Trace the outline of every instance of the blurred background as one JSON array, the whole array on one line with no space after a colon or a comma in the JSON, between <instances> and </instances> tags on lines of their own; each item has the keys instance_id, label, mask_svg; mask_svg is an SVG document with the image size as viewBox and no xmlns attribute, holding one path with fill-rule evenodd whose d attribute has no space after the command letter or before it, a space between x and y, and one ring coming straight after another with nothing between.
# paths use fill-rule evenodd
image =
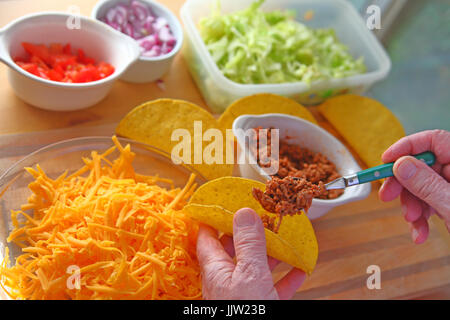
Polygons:
<instances>
[{"instance_id":1,"label":"blurred background","mask_svg":"<svg viewBox=\"0 0 450 320\"><path fill-rule=\"evenodd\" d=\"M400 119L406 130L407 134L427 129L433 129L437 128L450 130L450 0L349 0L364 17L368 16L366 9L372 4L378 5L381 9L381 29L373 31L384 45L392 61L392 66L389 76L384 80L373 86L367 94L378 100L391 109ZM54 7L61 7L64 1L51 0L27 1L23 0L0 0L0 21L8 21L19 16L21 10L17 10L19 6L36 7L36 10L47 10ZM87 4L86 0L71 0L72 4ZM182 1L172 1L177 4Z\"/></svg>"},{"instance_id":2,"label":"blurred background","mask_svg":"<svg viewBox=\"0 0 450 320\"><path fill-rule=\"evenodd\" d=\"M392 67L389 76L384 80L373 86L367 95L374 97L392 110L400 119L408 134L422 130L438 128L450 130L450 0L433 0L429 1L417 0L380 0L376 1L356 0L350 0L363 16L367 16L366 9L371 4L379 5L381 9L381 30L376 30L375 33L385 47L392 61Z\"/></svg>"}]
</instances>

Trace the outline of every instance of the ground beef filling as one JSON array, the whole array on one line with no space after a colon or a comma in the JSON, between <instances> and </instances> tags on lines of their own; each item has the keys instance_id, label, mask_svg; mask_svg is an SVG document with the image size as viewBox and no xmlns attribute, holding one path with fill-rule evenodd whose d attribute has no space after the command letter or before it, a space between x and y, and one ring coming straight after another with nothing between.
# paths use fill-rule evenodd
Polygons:
<instances>
[{"instance_id":1,"label":"ground beef filling","mask_svg":"<svg viewBox=\"0 0 450 320\"><path fill-rule=\"evenodd\" d=\"M302 209L307 211L311 205L313 198L328 199L333 199L339 197L343 192L343 190L326 190L323 185L336 179L340 176L337 172L335 165L323 155L281 140L279 144L279 170L266 184L266 191L264 192L258 189L253 189L253 195L255 199L259 201L264 209L270 212L275 213L279 216L278 223L275 222L275 216L267 216L263 217L263 222L265 227L277 233L283 216L297 214L301 213ZM251 150L259 165L264 168L270 166L270 163L264 165L260 160L258 150ZM271 137L269 129L267 140L267 153L270 158L271 155ZM258 127L256 131L257 144L252 144L259 147L259 131L262 127Z\"/></svg>"},{"instance_id":2,"label":"ground beef filling","mask_svg":"<svg viewBox=\"0 0 450 320\"><path fill-rule=\"evenodd\" d=\"M281 215L292 215L298 213L301 209L308 210L311 205L313 198L318 197L326 191L323 182L319 182L318 184L314 184L304 179L297 179L293 177L286 177L282 179L274 177L266 183L266 190L264 192L256 188L253 189L253 195L261 204L266 211L277 213Z\"/></svg>"},{"instance_id":3,"label":"ground beef filling","mask_svg":"<svg viewBox=\"0 0 450 320\"><path fill-rule=\"evenodd\" d=\"M302 178L296 178L288 176L282 179L274 177L266 183L266 190L264 191L253 187L252 193L254 197L266 211L276 213L279 217L277 224L275 220L276 216L263 216L262 220L265 227L270 230L277 233L279 229L281 222L283 216L288 215L300 214L302 209L308 211L313 199L322 196L326 191L323 182L320 180L318 184L314 184Z\"/></svg>"}]
</instances>

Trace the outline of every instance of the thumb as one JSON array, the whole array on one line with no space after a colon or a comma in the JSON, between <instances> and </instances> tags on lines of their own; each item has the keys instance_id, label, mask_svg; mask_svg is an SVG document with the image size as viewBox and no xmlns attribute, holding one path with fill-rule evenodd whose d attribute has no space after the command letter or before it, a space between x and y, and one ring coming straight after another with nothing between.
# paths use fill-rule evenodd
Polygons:
<instances>
[{"instance_id":1,"label":"thumb","mask_svg":"<svg viewBox=\"0 0 450 320\"><path fill-rule=\"evenodd\" d=\"M396 178L400 183L404 187L414 195L425 202L432 207L443 216L446 221L450 221L450 203L449 199L450 195L450 184L431 168L423 162L411 156L404 156L395 161L393 171Z\"/></svg>"},{"instance_id":2,"label":"thumb","mask_svg":"<svg viewBox=\"0 0 450 320\"><path fill-rule=\"evenodd\" d=\"M243 268L243 271L258 270L258 272L269 270L268 265L264 228L261 220L256 212L249 208L244 208L237 211L234 216L233 227L233 238L236 255L237 266Z\"/></svg>"}]
</instances>

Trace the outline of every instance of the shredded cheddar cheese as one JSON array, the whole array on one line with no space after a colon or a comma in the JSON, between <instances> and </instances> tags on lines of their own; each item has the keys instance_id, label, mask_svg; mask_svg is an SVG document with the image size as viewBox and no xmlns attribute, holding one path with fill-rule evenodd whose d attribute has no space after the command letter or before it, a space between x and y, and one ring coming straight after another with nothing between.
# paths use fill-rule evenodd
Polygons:
<instances>
[{"instance_id":1,"label":"shredded cheddar cheese","mask_svg":"<svg viewBox=\"0 0 450 320\"><path fill-rule=\"evenodd\" d=\"M191 176L183 189L173 187L170 180L157 177L136 174L132 165L134 154L128 145L124 148L114 136L114 146L102 154L92 152L91 157L83 159L85 165L71 176L66 172L56 179L50 179L40 167L26 169L35 179L29 185L32 194L20 210L10 212L13 228L8 239L22 248L22 254L16 258L15 264L9 268L8 253L0 266L0 285L13 299L201 299L201 284L200 271L195 252L195 244L198 226L184 214L181 210L196 187L195 176ZM107 157L117 149L121 154L112 162ZM160 186L156 182L170 183L171 187L167 189Z\"/></svg>"}]
</instances>

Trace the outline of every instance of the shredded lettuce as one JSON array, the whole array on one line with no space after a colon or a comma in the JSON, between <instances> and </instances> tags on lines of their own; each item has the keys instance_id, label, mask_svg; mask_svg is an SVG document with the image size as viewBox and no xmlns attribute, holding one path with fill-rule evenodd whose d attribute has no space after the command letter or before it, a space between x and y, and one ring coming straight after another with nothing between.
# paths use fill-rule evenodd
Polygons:
<instances>
[{"instance_id":1,"label":"shredded lettuce","mask_svg":"<svg viewBox=\"0 0 450 320\"><path fill-rule=\"evenodd\" d=\"M355 59L344 44L340 43L333 29L311 29L295 20L295 13L291 11L283 11L277 10L269 12L262 11L260 7L265 0L257 0L244 10L229 14L222 14L219 6L212 12L211 16L203 18L199 23L200 34L216 64L226 77L235 82L246 84L280 83L301 81L308 84L313 81L334 78L341 78L365 72L366 68L362 57Z\"/></svg>"}]
</instances>

